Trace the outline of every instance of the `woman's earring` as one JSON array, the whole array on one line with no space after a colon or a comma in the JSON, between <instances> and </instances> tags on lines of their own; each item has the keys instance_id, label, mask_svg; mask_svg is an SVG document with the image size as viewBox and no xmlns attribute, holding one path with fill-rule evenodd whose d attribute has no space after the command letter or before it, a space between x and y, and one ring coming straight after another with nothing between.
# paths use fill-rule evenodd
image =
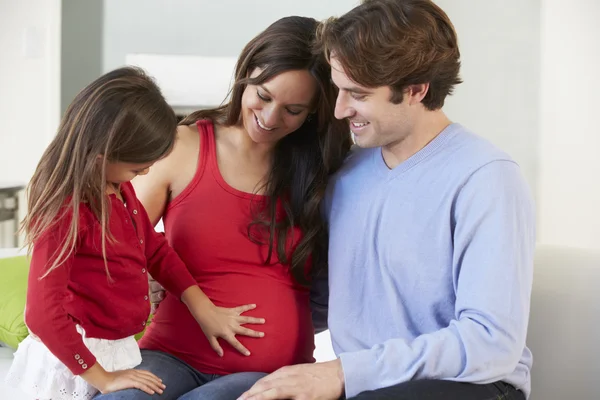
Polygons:
<instances>
[{"instance_id":1,"label":"woman's earring","mask_svg":"<svg viewBox=\"0 0 600 400\"><path fill-rule=\"evenodd\" d=\"M314 114L315 113L311 113L309 114L308 115L306 120L308 121L306 122L312 122Z\"/></svg>"}]
</instances>

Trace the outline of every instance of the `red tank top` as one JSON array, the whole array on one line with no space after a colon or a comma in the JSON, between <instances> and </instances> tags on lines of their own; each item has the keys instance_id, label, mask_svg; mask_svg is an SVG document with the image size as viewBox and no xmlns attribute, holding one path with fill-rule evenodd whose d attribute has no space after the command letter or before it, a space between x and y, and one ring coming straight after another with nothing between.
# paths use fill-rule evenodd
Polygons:
<instances>
[{"instance_id":1,"label":"red tank top","mask_svg":"<svg viewBox=\"0 0 600 400\"><path fill-rule=\"evenodd\" d=\"M221 176L217 163L214 130L211 122L204 120L197 123L200 136L200 151L196 174L186 189L169 204L164 216L166 238L188 267L203 291L217 306L232 307L247 304L256 304L257 308L245 314L267 319L265 325L245 325L265 332L264 338L236 337L252 353L247 358L221 339L224 355L221 359L212 349L202 331L183 303L171 295L166 296L140 343L141 348L164 351L177 357L202 373L225 374L247 371L271 372L285 365L313 362L314 334L309 304L309 290L295 283L289 271L289 267L278 262L276 254L272 254L271 265L265 265L269 245L259 245L248 238L247 229L257 202L265 201L265 197L242 192L228 185ZM302 235L298 230L288 237L296 243Z\"/></svg>"}]
</instances>

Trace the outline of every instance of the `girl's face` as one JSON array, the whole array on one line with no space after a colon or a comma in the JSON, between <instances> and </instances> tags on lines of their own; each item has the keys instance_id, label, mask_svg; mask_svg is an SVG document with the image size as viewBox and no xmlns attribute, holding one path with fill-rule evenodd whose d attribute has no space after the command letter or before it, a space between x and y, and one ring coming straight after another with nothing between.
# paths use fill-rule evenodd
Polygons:
<instances>
[{"instance_id":1,"label":"girl's face","mask_svg":"<svg viewBox=\"0 0 600 400\"><path fill-rule=\"evenodd\" d=\"M257 143L275 143L284 137L300 128L307 118L316 94L317 86L316 81L307 70L294 70L284 72L276 76L260 85L249 85L245 88L242 98L242 120L244 128L252 140ZM258 76L262 71L258 68L251 72L250 78Z\"/></svg>"},{"instance_id":2,"label":"girl's face","mask_svg":"<svg viewBox=\"0 0 600 400\"><path fill-rule=\"evenodd\" d=\"M108 162L106 168L106 179L108 183L119 184L131 181L134 178L139 175L146 175L149 171L149 169L154 163L137 164L120 162Z\"/></svg>"}]
</instances>

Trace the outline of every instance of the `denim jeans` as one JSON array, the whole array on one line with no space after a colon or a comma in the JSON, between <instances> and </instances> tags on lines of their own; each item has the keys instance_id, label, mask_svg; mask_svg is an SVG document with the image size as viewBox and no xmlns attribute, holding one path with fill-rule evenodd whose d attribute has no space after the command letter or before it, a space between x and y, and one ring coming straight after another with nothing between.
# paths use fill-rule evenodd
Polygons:
<instances>
[{"instance_id":1,"label":"denim jeans","mask_svg":"<svg viewBox=\"0 0 600 400\"><path fill-rule=\"evenodd\" d=\"M235 400L258 380L267 374L259 372L247 372L221 376L212 374L206 374L199 372L177 358L166 353L149 350L142 350L142 363L135 368L149 371L161 378L166 387L162 395L149 395L137 389L129 389L103 395L99 394L93 399L98 400L144 400L149 399L172 400Z\"/></svg>"},{"instance_id":2,"label":"denim jeans","mask_svg":"<svg viewBox=\"0 0 600 400\"><path fill-rule=\"evenodd\" d=\"M510 385L503 382L499 382L487 384L473 384L439 380L416 380L376 390L364 392L348 400L525 400L524 393Z\"/></svg>"}]
</instances>

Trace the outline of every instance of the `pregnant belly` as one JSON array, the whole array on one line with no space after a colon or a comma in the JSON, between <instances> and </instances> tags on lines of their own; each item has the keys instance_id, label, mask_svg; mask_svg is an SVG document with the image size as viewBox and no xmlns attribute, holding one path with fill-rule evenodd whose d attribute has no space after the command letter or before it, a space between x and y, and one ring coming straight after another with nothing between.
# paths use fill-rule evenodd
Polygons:
<instances>
[{"instance_id":1,"label":"pregnant belly","mask_svg":"<svg viewBox=\"0 0 600 400\"><path fill-rule=\"evenodd\" d=\"M224 351L224 357L219 357L210 346L200 327L191 315L184 304L170 295L162 302L149 328L140 342L142 348L164 351L177 357L202 373L222 374L249 371L271 372L285 365L313 362L314 334L310 312L308 291L295 289L286 284L269 281L267 286L262 282L249 282L246 276L243 286L237 285L229 276L226 282L206 282L199 285L217 306L230 307L247 304L256 304L257 308L242 315L266 318L265 325L244 325L249 328L264 332L265 336L260 339L237 335L238 340L251 352L251 356L244 356L220 338L220 343Z\"/></svg>"}]
</instances>

